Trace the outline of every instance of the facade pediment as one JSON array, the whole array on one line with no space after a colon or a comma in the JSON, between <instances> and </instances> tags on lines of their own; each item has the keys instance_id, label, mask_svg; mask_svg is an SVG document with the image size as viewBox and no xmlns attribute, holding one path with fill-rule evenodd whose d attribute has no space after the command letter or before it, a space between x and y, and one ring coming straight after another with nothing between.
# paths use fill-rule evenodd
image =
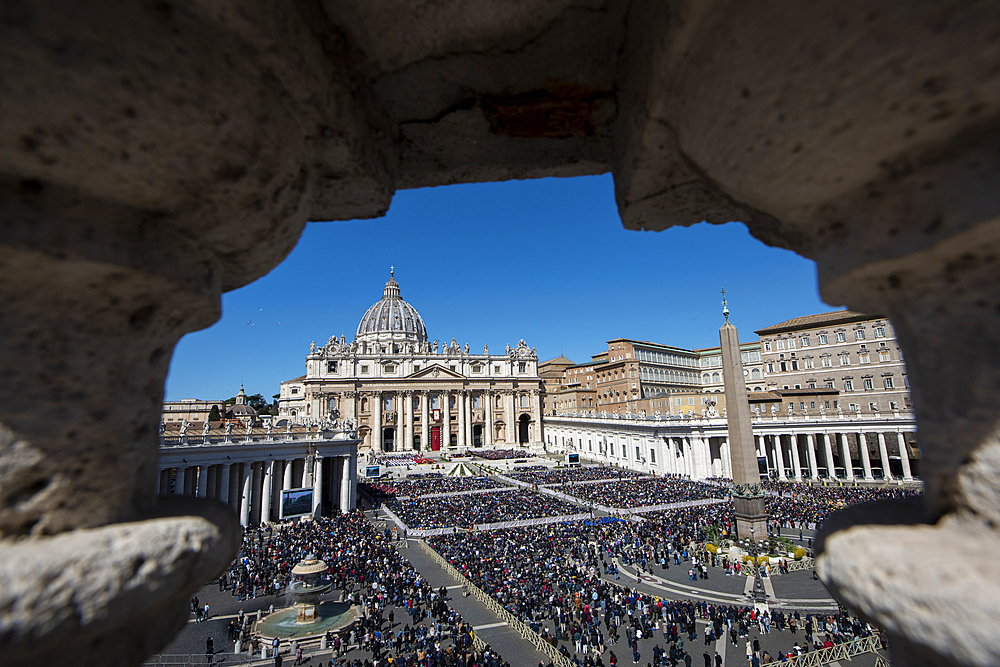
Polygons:
<instances>
[{"instance_id":1,"label":"facade pediment","mask_svg":"<svg viewBox=\"0 0 1000 667\"><path fill-rule=\"evenodd\" d=\"M434 364L404 377L408 379L466 379L466 376L453 371L449 368L438 364Z\"/></svg>"}]
</instances>

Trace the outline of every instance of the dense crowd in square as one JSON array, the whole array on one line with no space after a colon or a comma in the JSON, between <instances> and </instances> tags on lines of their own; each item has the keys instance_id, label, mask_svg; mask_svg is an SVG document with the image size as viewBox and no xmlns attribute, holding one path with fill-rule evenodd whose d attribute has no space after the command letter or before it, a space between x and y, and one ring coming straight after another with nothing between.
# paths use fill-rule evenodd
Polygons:
<instances>
[{"instance_id":1,"label":"dense crowd in square","mask_svg":"<svg viewBox=\"0 0 1000 667\"><path fill-rule=\"evenodd\" d=\"M440 493L451 493L491 489L510 488L510 485L489 477L459 477L455 476L417 477L411 476L400 480L384 480L371 484L372 488L384 496L415 497Z\"/></svg>"},{"instance_id":2,"label":"dense crowd in square","mask_svg":"<svg viewBox=\"0 0 1000 667\"><path fill-rule=\"evenodd\" d=\"M430 529L452 527L470 528L474 525L518 520L579 514L583 511L580 507L550 496L521 489L507 491L403 500L393 499L385 504L410 529Z\"/></svg>"},{"instance_id":3,"label":"dense crowd in square","mask_svg":"<svg viewBox=\"0 0 1000 667\"><path fill-rule=\"evenodd\" d=\"M765 490L781 495L769 496L766 500L766 508L773 524L793 529L814 528L820 527L831 513L850 505L880 500L899 498L914 498L923 494L920 490L902 487L850 486L821 486L779 481L768 481L763 484Z\"/></svg>"},{"instance_id":4,"label":"dense crowd in square","mask_svg":"<svg viewBox=\"0 0 1000 667\"><path fill-rule=\"evenodd\" d=\"M628 469L604 466L569 467L563 468L548 468L540 466L529 469L519 468L506 475L516 480L537 485L551 485L585 481L606 480L616 480L643 476L644 474Z\"/></svg>"},{"instance_id":5,"label":"dense crowd in square","mask_svg":"<svg viewBox=\"0 0 1000 667\"><path fill-rule=\"evenodd\" d=\"M871 633L869 626L845 613L819 617L774 609L764 615L747 606L664 599L646 594L609 580L618 573L611 560L622 545L643 545L656 529L652 526L617 520L586 521L429 537L428 543L478 587L538 633L551 642L566 641L562 651L583 666L604 665L605 654L611 664L618 662L614 649L624 635L634 663L649 661L639 653L650 649L653 665L691 664L691 654L701 650L694 643L699 637L696 619L706 620L705 646L726 632L735 646L744 637L749 644L752 633L762 634L781 629L808 628L802 648L797 643L789 652L793 657L799 650L813 650ZM660 542L661 548L673 550L678 557L689 556L680 535L673 535L671 543ZM821 627L827 636L822 644L813 635L812 628ZM699 514L705 508L693 508L696 524L708 518ZM759 655L763 663L782 656ZM707 665L711 656L705 651Z\"/></svg>"},{"instance_id":6,"label":"dense crowd in square","mask_svg":"<svg viewBox=\"0 0 1000 667\"><path fill-rule=\"evenodd\" d=\"M559 489L588 503L593 503L615 508L632 508L706 499L722 499L728 497L728 491L718 486L696 482L680 478L631 478L600 484L580 485Z\"/></svg>"},{"instance_id":7,"label":"dense crowd in square","mask_svg":"<svg viewBox=\"0 0 1000 667\"><path fill-rule=\"evenodd\" d=\"M523 459L530 458L531 454L526 450L520 449L510 448L506 449L470 450L467 452L474 457L490 460Z\"/></svg>"},{"instance_id":8,"label":"dense crowd in square","mask_svg":"<svg viewBox=\"0 0 1000 667\"><path fill-rule=\"evenodd\" d=\"M425 457L418 453L408 452L398 452L394 453L369 453L369 465L379 465L387 467L402 467L437 463L437 461Z\"/></svg>"},{"instance_id":9,"label":"dense crowd in square","mask_svg":"<svg viewBox=\"0 0 1000 667\"><path fill-rule=\"evenodd\" d=\"M444 589L434 590L398 551L387 535L376 530L362 512L248 532L241 546L239 555L219 584L244 598L275 594L286 586L291 578L291 568L309 553L327 562L327 575L343 600L362 607L364 613L358 622L327 638L333 653L330 665L362 667L361 657L349 659L343 655L351 645L371 653L376 664L392 655L394 664L409 667L430 665L510 667L490 646L481 651L473 647L471 626L447 605L447 593ZM229 639L242 641L259 651L262 642L251 634L251 616L241 613L229 625Z\"/></svg>"}]
</instances>

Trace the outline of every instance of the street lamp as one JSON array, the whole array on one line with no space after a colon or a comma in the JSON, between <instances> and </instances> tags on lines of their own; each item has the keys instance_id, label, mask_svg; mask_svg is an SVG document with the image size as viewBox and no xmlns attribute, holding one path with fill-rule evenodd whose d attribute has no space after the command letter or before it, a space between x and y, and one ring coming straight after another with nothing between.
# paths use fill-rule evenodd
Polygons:
<instances>
[{"instance_id":1,"label":"street lamp","mask_svg":"<svg viewBox=\"0 0 1000 667\"><path fill-rule=\"evenodd\" d=\"M751 535L749 542L748 548L756 568L756 573L752 590L748 595L749 600L758 608L767 607L769 595L766 593L761 576L761 566L758 560L759 551L757 543L755 539L755 530L752 526L750 529Z\"/></svg>"}]
</instances>

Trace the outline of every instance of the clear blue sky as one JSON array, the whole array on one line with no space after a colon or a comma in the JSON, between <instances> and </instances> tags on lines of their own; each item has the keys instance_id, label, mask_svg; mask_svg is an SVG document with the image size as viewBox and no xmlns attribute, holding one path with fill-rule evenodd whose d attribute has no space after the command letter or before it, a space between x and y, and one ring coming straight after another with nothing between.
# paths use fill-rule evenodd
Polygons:
<instances>
[{"instance_id":1,"label":"clear blue sky","mask_svg":"<svg viewBox=\"0 0 1000 667\"><path fill-rule=\"evenodd\" d=\"M619 336L690 348L716 346L722 320L719 290L725 286L741 340L755 338L753 330L794 317L833 309L819 299L814 263L785 250L769 248L751 237L742 223L674 228L661 233L623 230L614 202L612 177L606 176L462 185L397 192L388 214L382 219L309 224L293 253L271 273L244 288L222 295L222 318L214 326L185 336L175 351L166 386L166 400L186 398L221 399L234 395L243 382L248 393L277 394L280 381L303 374L310 341L320 343L343 332L350 341L365 310L380 298L392 264L404 298L423 316L430 340L457 340L480 352L485 342L494 353L523 338L545 360L562 354L579 363L606 348L606 341Z\"/></svg>"}]
</instances>

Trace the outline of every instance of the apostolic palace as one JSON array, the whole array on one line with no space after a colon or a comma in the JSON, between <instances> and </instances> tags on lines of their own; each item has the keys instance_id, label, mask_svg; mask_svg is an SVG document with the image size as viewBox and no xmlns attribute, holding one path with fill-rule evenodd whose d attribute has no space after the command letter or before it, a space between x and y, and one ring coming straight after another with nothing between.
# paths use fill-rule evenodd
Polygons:
<instances>
[{"instance_id":1,"label":"apostolic palace","mask_svg":"<svg viewBox=\"0 0 1000 667\"><path fill-rule=\"evenodd\" d=\"M279 420L284 417L301 424L340 420L356 428L362 447L377 451L438 450L449 447L474 448L504 445L542 448L542 381L538 374L538 354L522 340L500 354L491 354L485 344L481 353L471 352L468 343L461 347L454 338L448 343L428 340L425 324L416 309L400 297L400 286L391 273L381 299L371 306L360 320L354 340L332 337L322 347L313 343L306 358L306 374L281 384L279 403Z\"/></svg>"}]
</instances>

